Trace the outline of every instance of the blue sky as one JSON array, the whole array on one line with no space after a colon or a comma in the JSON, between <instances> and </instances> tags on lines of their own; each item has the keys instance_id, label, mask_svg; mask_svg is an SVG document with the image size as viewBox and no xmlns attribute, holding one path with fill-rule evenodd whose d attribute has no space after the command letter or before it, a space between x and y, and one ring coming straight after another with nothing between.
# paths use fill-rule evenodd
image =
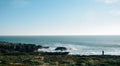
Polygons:
<instances>
[{"instance_id":1,"label":"blue sky","mask_svg":"<svg viewBox=\"0 0 120 66\"><path fill-rule=\"evenodd\" d=\"M0 0L0 35L120 35L120 0Z\"/></svg>"}]
</instances>

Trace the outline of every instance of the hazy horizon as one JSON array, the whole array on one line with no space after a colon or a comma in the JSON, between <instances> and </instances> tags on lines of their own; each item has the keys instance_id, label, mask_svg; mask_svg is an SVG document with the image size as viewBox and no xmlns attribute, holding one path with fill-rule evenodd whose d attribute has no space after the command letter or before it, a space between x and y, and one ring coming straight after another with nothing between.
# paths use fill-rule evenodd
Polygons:
<instances>
[{"instance_id":1,"label":"hazy horizon","mask_svg":"<svg viewBox=\"0 0 120 66\"><path fill-rule=\"evenodd\" d=\"M27 36L34 35L75 35L120 35L120 30L119 32L120 26L120 18L119 20L120 14L120 0L0 0L0 36L9 35L29 35Z\"/></svg>"}]
</instances>

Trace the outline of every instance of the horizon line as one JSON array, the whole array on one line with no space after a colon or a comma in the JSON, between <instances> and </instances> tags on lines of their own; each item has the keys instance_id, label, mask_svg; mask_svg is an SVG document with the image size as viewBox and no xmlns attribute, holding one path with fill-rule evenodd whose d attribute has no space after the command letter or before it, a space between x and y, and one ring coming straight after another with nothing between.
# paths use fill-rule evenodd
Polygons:
<instances>
[{"instance_id":1,"label":"horizon line","mask_svg":"<svg viewBox=\"0 0 120 66\"><path fill-rule=\"evenodd\" d=\"M115 34L111 35L113 34L109 35L106 34L102 35L103 34L93 35L95 34L91 35L90 34L88 35L84 35L80 34L82 35L0 35L0 36L120 36L120 35L113 35Z\"/></svg>"}]
</instances>

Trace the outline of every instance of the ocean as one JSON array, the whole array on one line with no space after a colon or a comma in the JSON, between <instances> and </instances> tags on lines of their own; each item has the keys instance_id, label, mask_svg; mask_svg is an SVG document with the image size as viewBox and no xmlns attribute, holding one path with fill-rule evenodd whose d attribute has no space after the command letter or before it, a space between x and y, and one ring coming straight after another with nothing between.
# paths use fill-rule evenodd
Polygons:
<instances>
[{"instance_id":1,"label":"ocean","mask_svg":"<svg viewBox=\"0 0 120 66\"><path fill-rule=\"evenodd\" d=\"M65 47L69 49L70 50L66 50L70 52L70 54L88 55L101 55L102 53L102 51L104 51L106 55L120 55L120 36L0 36L0 41L3 41L15 43L20 43L35 44L44 46L48 46L50 47L49 50L51 50L51 51L57 47Z\"/></svg>"}]
</instances>

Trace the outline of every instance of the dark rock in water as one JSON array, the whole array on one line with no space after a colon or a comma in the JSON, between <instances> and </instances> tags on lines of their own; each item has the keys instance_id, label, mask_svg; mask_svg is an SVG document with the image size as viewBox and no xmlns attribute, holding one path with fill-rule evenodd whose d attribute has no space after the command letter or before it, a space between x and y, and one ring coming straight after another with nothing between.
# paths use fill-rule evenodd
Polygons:
<instances>
[{"instance_id":1,"label":"dark rock in water","mask_svg":"<svg viewBox=\"0 0 120 66\"><path fill-rule=\"evenodd\" d=\"M63 51L68 49L65 47L58 47L54 50L60 50Z\"/></svg>"},{"instance_id":2,"label":"dark rock in water","mask_svg":"<svg viewBox=\"0 0 120 66\"><path fill-rule=\"evenodd\" d=\"M70 53L68 52L42 52L39 54L44 55L68 55Z\"/></svg>"},{"instance_id":3,"label":"dark rock in water","mask_svg":"<svg viewBox=\"0 0 120 66\"><path fill-rule=\"evenodd\" d=\"M44 46L46 47L41 47L47 49L50 47L48 46Z\"/></svg>"}]
</instances>

